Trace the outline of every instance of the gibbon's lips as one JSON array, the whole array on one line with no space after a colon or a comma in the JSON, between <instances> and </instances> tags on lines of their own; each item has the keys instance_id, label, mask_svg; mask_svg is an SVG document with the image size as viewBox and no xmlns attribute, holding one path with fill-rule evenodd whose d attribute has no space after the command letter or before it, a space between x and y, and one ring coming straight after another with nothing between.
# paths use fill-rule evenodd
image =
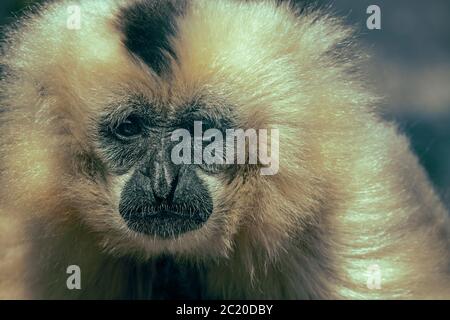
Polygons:
<instances>
[{"instance_id":1,"label":"gibbon's lips","mask_svg":"<svg viewBox=\"0 0 450 320\"><path fill-rule=\"evenodd\" d=\"M120 214L130 229L136 232L159 237L166 239L175 237L184 233L198 229L207 221L212 211L212 207L201 210L188 205L181 206L163 205L157 206L144 206L136 208L128 208L124 206L119 207Z\"/></svg>"},{"instance_id":2,"label":"gibbon's lips","mask_svg":"<svg viewBox=\"0 0 450 320\"><path fill-rule=\"evenodd\" d=\"M155 235L164 238L172 238L184 233L200 228L208 219L208 215L188 212L190 211L179 211L175 209L161 208L162 209L152 208L154 209L139 210L132 212L121 212L121 214L128 226L131 230L149 235Z\"/></svg>"}]
</instances>

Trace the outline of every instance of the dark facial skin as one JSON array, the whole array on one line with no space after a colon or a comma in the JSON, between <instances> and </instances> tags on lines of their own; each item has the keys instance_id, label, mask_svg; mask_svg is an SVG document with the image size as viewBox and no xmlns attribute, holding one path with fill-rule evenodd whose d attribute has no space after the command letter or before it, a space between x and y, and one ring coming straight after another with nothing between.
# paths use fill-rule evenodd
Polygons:
<instances>
[{"instance_id":1,"label":"dark facial skin","mask_svg":"<svg viewBox=\"0 0 450 320\"><path fill-rule=\"evenodd\" d=\"M186 164L177 165L173 163L170 157L172 148L177 142L170 141L171 134L174 130L182 128L192 131L194 121L202 121L206 127L216 127L227 126L231 123L216 113L212 117L198 108L190 106L173 116L158 114L149 103L137 100L130 102L130 106L120 112L114 111L99 122L99 138L101 148L109 162L109 166L115 174L120 175L132 172L132 176L125 185L120 196L119 212L131 230L141 233L166 239L175 238L182 234L199 228L207 221L213 210L213 202L208 190L196 172L198 166L208 174L209 167L200 165Z\"/></svg>"},{"instance_id":2,"label":"dark facial skin","mask_svg":"<svg viewBox=\"0 0 450 320\"><path fill-rule=\"evenodd\" d=\"M163 163L159 169L155 168L160 164L154 161L154 164L144 165L134 173L132 177L125 186L122 193L119 208L120 213L130 229L150 235L156 235L162 238L170 238L201 227L208 219L213 209L212 200L207 190L192 168L187 167L167 169L173 173L165 177L163 166L170 167L167 162ZM141 170L154 169L150 175L146 175Z\"/></svg>"}]
</instances>

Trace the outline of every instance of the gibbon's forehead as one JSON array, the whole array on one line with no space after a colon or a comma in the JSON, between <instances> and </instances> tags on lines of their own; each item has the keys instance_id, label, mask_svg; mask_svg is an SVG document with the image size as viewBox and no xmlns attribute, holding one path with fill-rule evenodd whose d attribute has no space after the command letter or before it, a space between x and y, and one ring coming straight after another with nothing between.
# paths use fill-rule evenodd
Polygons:
<instances>
[{"instance_id":1,"label":"gibbon's forehead","mask_svg":"<svg viewBox=\"0 0 450 320\"><path fill-rule=\"evenodd\" d=\"M116 15L114 25L121 35L121 41L133 60L143 62L144 68L149 68L166 89L158 90L158 94L167 93L162 99L170 100L173 106L187 105L191 100L202 96L204 105L208 105L208 99L214 105L232 105L250 110L255 96L269 90L275 79L283 70L272 62L276 57L280 57L280 50L285 50L286 40L290 40L294 17L286 10L276 7L275 2L268 1L254 2L227 0L196 0L192 1L180 0L142 0L126 4L120 8ZM256 127L265 121L258 121L258 117L253 117L256 121L252 125ZM240 110L240 115L248 120L245 113ZM274 67L280 70L273 71ZM260 111L259 116L265 113Z\"/></svg>"}]
</instances>

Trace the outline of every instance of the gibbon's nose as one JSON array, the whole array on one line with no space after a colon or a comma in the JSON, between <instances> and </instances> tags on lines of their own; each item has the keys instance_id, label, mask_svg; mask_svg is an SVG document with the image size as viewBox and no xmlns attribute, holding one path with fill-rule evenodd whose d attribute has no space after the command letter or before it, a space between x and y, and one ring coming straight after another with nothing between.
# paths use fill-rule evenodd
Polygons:
<instances>
[{"instance_id":1,"label":"gibbon's nose","mask_svg":"<svg viewBox=\"0 0 450 320\"><path fill-rule=\"evenodd\" d=\"M174 195L178 182L178 168L172 163L170 159L166 159L164 155L159 154L143 167L140 172L150 180L151 187L153 195L157 204L161 204L163 202L167 202L169 205L173 200Z\"/></svg>"}]
</instances>

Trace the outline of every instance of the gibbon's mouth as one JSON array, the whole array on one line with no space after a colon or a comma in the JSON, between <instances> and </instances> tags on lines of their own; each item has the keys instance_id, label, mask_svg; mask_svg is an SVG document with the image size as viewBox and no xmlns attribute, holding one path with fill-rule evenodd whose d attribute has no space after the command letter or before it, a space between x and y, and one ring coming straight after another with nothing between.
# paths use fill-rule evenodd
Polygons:
<instances>
[{"instance_id":1,"label":"gibbon's mouth","mask_svg":"<svg viewBox=\"0 0 450 320\"><path fill-rule=\"evenodd\" d=\"M184 208L184 210L175 207L173 208L165 206L163 207L156 207L136 208L132 210L121 208L120 213L129 228L136 232L159 237L165 239L175 238L178 236L190 231L198 229L209 219L210 212L202 213L191 208Z\"/></svg>"}]
</instances>

